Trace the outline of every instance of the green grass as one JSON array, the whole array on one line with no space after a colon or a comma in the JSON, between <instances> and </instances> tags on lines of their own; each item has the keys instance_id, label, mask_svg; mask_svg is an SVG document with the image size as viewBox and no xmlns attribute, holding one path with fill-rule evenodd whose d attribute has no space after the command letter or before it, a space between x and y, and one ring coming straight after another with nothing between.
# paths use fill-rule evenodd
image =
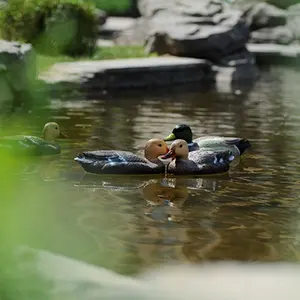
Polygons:
<instances>
[{"instance_id":1,"label":"green grass","mask_svg":"<svg viewBox=\"0 0 300 300\"><path fill-rule=\"evenodd\" d=\"M97 8L104 10L102 11L111 12L123 12L127 10L131 5L132 0L93 0L93 2Z\"/></svg>"},{"instance_id":2,"label":"green grass","mask_svg":"<svg viewBox=\"0 0 300 300\"><path fill-rule=\"evenodd\" d=\"M50 68L53 64L61 62L69 62L87 60L93 60L116 59L135 58L146 57L150 56L144 52L144 48L140 46L115 46L109 47L98 48L92 57L85 57L75 58L67 56L48 56L40 54L37 55L37 72L39 73L46 70Z\"/></svg>"}]
</instances>

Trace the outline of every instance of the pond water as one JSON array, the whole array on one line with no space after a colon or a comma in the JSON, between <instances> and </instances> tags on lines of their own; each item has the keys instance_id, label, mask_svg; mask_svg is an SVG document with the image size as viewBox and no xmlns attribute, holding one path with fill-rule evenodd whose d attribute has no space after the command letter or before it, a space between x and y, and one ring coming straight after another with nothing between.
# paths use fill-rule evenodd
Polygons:
<instances>
[{"instance_id":1,"label":"pond water","mask_svg":"<svg viewBox=\"0 0 300 300\"><path fill-rule=\"evenodd\" d=\"M61 143L64 150L61 156L38 158L19 171L23 183L15 189L19 197L15 215L18 221L10 223L12 230L18 231L20 241L34 247L46 249L124 273L135 273L149 266L171 261L198 262L205 260L217 260L300 261L300 175L299 170L300 138L300 73L292 68L273 67L269 70L264 70L255 86L246 93L215 92L189 93L167 93L132 98L119 96L112 99L79 100L67 101L53 100L51 106L44 109L58 123L69 138ZM91 149L125 149L134 151L152 137L163 137L170 133L173 127L180 122L191 125L195 137L207 134L246 137L252 142L252 148L245 153L237 166L233 166L229 174L224 176L195 178L182 177L163 179L163 176L89 176L72 160L79 151ZM37 125L30 128L20 128L21 133L39 134ZM46 121L38 115L32 119L32 124L42 124ZM30 200L24 200L24 194L34 193ZM96 135L98 139L89 139Z\"/></svg>"}]
</instances>

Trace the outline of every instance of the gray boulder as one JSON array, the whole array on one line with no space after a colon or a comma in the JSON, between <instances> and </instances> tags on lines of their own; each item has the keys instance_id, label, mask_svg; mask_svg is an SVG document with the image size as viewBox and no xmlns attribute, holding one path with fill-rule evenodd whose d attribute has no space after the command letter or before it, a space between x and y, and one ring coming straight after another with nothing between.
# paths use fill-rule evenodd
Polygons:
<instances>
[{"instance_id":1,"label":"gray boulder","mask_svg":"<svg viewBox=\"0 0 300 300\"><path fill-rule=\"evenodd\" d=\"M104 25L106 23L107 17L107 13L102 10L98 9L97 8L96 13L98 21L99 26L100 25Z\"/></svg>"},{"instance_id":2,"label":"gray boulder","mask_svg":"<svg viewBox=\"0 0 300 300\"><path fill-rule=\"evenodd\" d=\"M4 8L7 4L7 1L3 0L0 0L0 9Z\"/></svg>"},{"instance_id":3,"label":"gray boulder","mask_svg":"<svg viewBox=\"0 0 300 300\"><path fill-rule=\"evenodd\" d=\"M262 3L251 4L246 6L244 10L244 18L249 27L251 31L268 27L284 26L287 22L287 16L285 11L267 3L262 2Z\"/></svg>"},{"instance_id":4,"label":"gray boulder","mask_svg":"<svg viewBox=\"0 0 300 300\"><path fill-rule=\"evenodd\" d=\"M271 43L283 45L288 45L292 43L295 40L294 35L291 29L286 26L276 26L278 27L268 28L264 28L251 32L250 37L250 41L253 43Z\"/></svg>"},{"instance_id":5,"label":"gray boulder","mask_svg":"<svg viewBox=\"0 0 300 300\"><path fill-rule=\"evenodd\" d=\"M30 44L23 44L16 42L11 42L4 40L0 40L0 86L1 90L0 97L0 111L2 107L12 106L16 102L21 102L23 97L25 97L30 92L30 88L36 77L36 61L35 52Z\"/></svg>"},{"instance_id":6,"label":"gray boulder","mask_svg":"<svg viewBox=\"0 0 300 300\"><path fill-rule=\"evenodd\" d=\"M170 0L165 2L156 0L139 0L139 9L142 16L148 20L148 30L146 36L146 48L149 53L155 52L160 55L167 54L178 56L182 56L208 59L216 64L222 64L227 61L226 57L235 55L238 58L240 52L243 59L237 59L237 63L252 63L254 57L249 53L245 56L246 50L245 45L249 37L249 30L247 25L242 18L242 12L238 10L233 9L222 0L205 0L201 1L193 0Z\"/></svg>"},{"instance_id":7,"label":"gray boulder","mask_svg":"<svg viewBox=\"0 0 300 300\"><path fill-rule=\"evenodd\" d=\"M251 31L250 36L250 43L265 43L272 44L289 45L295 41L295 36L292 30L288 25L288 20L286 11L275 6L267 3L257 3L246 6L243 16L245 20Z\"/></svg>"},{"instance_id":8,"label":"gray boulder","mask_svg":"<svg viewBox=\"0 0 300 300\"><path fill-rule=\"evenodd\" d=\"M298 4L293 5L289 7L288 6L287 12L288 18L288 24L287 24L289 28L292 32L296 40L300 40L300 3Z\"/></svg>"}]
</instances>

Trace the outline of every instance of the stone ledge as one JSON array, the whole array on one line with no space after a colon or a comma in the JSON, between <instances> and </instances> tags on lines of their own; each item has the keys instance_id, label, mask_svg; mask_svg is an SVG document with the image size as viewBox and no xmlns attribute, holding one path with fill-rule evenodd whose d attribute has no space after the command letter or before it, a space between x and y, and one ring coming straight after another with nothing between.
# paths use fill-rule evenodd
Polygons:
<instances>
[{"instance_id":1,"label":"stone ledge","mask_svg":"<svg viewBox=\"0 0 300 300\"><path fill-rule=\"evenodd\" d=\"M83 61L67 63L59 63L54 65L47 71L38 77L55 90L71 90L78 86L79 90L83 92L94 90L126 89L139 88L158 87L190 83L213 82L213 74L210 63L206 60L166 56L164 57L156 57L133 59L125 59L94 61Z\"/></svg>"},{"instance_id":2,"label":"stone ledge","mask_svg":"<svg viewBox=\"0 0 300 300\"><path fill-rule=\"evenodd\" d=\"M162 56L160 57L155 57L131 59L124 59L93 61L82 61L67 63L60 63L53 65L50 69L39 76L39 79L46 83L50 90L54 92L69 92L73 91L93 94L103 91L126 89L130 90L144 88L154 88L190 84L206 85L227 82L231 85L233 82L254 81L257 77L257 70L256 66L250 65L242 65L236 68L221 67L213 66L209 61L195 58L186 58L171 56ZM249 51L256 55L257 59L262 61L269 60L268 63L275 63L276 59L297 59L300 55L300 45L296 44L287 46L271 44L248 44L247 47Z\"/></svg>"},{"instance_id":3,"label":"stone ledge","mask_svg":"<svg viewBox=\"0 0 300 300\"><path fill-rule=\"evenodd\" d=\"M300 46L299 44L289 45L269 44L248 44L247 47L248 50L253 53L257 56L273 56L275 55L279 57L290 58L296 58L300 56Z\"/></svg>"}]
</instances>

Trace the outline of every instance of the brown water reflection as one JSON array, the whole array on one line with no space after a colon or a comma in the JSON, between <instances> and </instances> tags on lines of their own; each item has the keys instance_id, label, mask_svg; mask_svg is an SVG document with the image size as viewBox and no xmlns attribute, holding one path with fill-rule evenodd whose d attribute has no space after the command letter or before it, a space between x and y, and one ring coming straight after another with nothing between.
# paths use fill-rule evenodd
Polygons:
<instances>
[{"instance_id":1,"label":"brown water reflection","mask_svg":"<svg viewBox=\"0 0 300 300\"><path fill-rule=\"evenodd\" d=\"M260 80L247 94L210 92L163 95L163 97L146 95L139 98L120 97L91 101L53 101L52 106L45 109L61 126L70 138L62 144L64 151L59 157L45 158L34 162L22 171L28 187L33 178L40 181L39 189L44 190L45 198L32 204L42 217L33 218L26 229L34 228L38 232L26 242L125 273L140 271L147 266L172 260L196 262L203 260L216 260L229 259L270 261L283 260L300 261L299 171L300 126L299 74L296 70L275 67L262 73ZM209 134L246 137L252 141L253 147L230 172L229 176L197 178L170 178L164 181L162 176L150 177L145 176L117 177L86 176L82 170L72 159L80 151L88 149L125 149L134 151L151 137L167 135L176 123L189 123L197 136ZM37 115L33 119L42 125L45 120Z\"/></svg>"}]
</instances>

